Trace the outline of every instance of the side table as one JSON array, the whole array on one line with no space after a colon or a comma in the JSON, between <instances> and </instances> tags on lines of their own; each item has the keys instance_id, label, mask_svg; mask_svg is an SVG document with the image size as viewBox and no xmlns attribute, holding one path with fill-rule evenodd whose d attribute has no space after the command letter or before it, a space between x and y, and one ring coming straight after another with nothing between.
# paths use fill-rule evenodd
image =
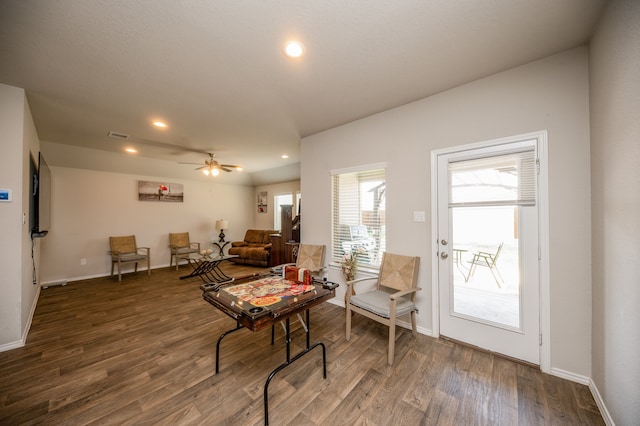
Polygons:
<instances>
[{"instance_id":1,"label":"side table","mask_svg":"<svg viewBox=\"0 0 640 426\"><path fill-rule=\"evenodd\" d=\"M220 265L223 261L238 257L234 255L220 256L218 257L204 256L194 253L178 255L179 258L184 259L188 261L193 270L190 274L180 277L181 280L196 277L200 277L204 283L217 283L230 282L234 280L234 278L227 275L220 269Z\"/></svg>"},{"instance_id":2,"label":"side table","mask_svg":"<svg viewBox=\"0 0 640 426\"><path fill-rule=\"evenodd\" d=\"M223 242L219 242L215 241L210 243L212 244L212 245L217 247L219 251L219 256L224 256L224 248L228 245L232 243L229 241Z\"/></svg>"}]
</instances>

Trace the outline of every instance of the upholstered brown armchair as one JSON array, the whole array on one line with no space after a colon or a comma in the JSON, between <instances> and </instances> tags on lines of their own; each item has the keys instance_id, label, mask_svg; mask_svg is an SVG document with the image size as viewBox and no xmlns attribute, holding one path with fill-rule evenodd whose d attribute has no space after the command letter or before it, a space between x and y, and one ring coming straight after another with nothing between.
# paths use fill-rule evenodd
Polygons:
<instances>
[{"instance_id":1,"label":"upholstered brown armchair","mask_svg":"<svg viewBox=\"0 0 640 426\"><path fill-rule=\"evenodd\" d=\"M232 259L233 262L238 263L265 267L269 265L271 249L272 245L270 239L270 235L274 234L278 234L278 230L262 230L250 229L246 231L243 241L234 241L229 251L229 255L233 255L238 256Z\"/></svg>"},{"instance_id":2,"label":"upholstered brown armchair","mask_svg":"<svg viewBox=\"0 0 640 426\"><path fill-rule=\"evenodd\" d=\"M150 276L151 271L150 266L150 247L137 247L135 236L126 236L110 237L111 273L112 277L114 273L114 266L117 265L119 282L122 282L121 272L123 263L135 263L134 272L137 272L138 262L145 261L146 259L148 275Z\"/></svg>"}]
</instances>

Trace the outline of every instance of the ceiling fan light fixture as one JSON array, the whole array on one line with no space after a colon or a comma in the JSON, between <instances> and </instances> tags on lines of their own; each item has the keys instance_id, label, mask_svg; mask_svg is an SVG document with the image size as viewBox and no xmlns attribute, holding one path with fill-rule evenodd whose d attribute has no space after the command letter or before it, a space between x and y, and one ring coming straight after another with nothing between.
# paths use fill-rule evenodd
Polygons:
<instances>
[{"instance_id":1,"label":"ceiling fan light fixture","mask_svg":"<svg viewBox=\"0 0 640 426\"><path fill-rule=\"evenodd\" d=\"M219 175L221 171L230 172L235 170L239 172L244 169L240 166L236 165L224 164L219 164L215 159L215 154L209 152L209 159L205 160L203 165L194 170L200 170L207 176L211 175L215 177ZM202 164L200 163L184 163L180 162L179 164Z\"/></svg>"}]
</instances>

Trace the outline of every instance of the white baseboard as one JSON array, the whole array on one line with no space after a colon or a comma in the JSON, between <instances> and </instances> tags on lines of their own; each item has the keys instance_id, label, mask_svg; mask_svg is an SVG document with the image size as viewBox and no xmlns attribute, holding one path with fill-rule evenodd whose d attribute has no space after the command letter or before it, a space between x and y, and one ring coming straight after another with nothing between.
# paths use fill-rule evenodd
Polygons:
<instances>
[{"instance_id":1,"label":"white baseboard","mask_svg":"<svg viewBox=\"0 0 640 426\"><path fill-rule=\"evenodd\" d=\"M590 379L589 377L584 376L569 372L568 371L556 368L552 368L550 372L551 375L572 381L581 384L585 385L589 385Z\"/></svg>"},{"instance_id":2,"label":"white baseboard","mask_svg":"<svg viewBox=\"0 0 640 426\"><path fill-rule=\"evenodd\" d=\"M607 409L605 404L593 380L589 380L589 388L599 409L604 421L607 426L616 426L610 414Z\"/></svg>"},{"instance_id":3,"label":"white baseboard","mask_svg":"<svg viewBox=\"0 0 640 426\"><path fill-rule=\"evenodd\" d=\"M63 279L59 279L43 282L41 283L41 287L46 287L58 285L66 285L61 283L64 282L67 284L72 282L97 278L108 277L110 276L110 273L103 273L99 274L94 274L81 276L77 276ZM160 265L152 266L151 270L169 267L169 264ZM147 268L139 268L137 272L147 271ZM122 273L125 274L129 273L134 271L127 271ZM114 276L118 273L114 272ZM180 266L187 265L185 264Z\"/></svg>"},{"instance_id":4,"label":"white baseboard","mask_svg":"<svg viewBox=\"0 0 640 426\"><path fill-rule=\"evenodd\" d=\"M26 343L27 338L32 322L35 312L41 289L39 286L36 289L36 293L33 300L27 321L23 330L22 337L22 346Z\"/></svg>"},{"instance_id":5,"label":"white baseboard","mask_svg":"<svg viewBox=\"0 0 640 426\"><path fill-rule=\"evenodd\" d=\"M22 340L7 343L0 345L0 352L2 352L22 347L24 346L26 341L24 339Z\"/></svg>"},{"instance_id":6,"label":"white baseboard","mask_svg":"<svg viewBox=\"0 0 640 426\"><path fill-rule=\"evenodd\" d=\"M41 287L37 285L36 289L36 293L32 303L28 318L22 333L21 339L13 342L10 342L0 345L0 352L2 352L22 347L26 344L27 337L31 326L37 304L39 297Z\"/></svg>"}]
</instances>

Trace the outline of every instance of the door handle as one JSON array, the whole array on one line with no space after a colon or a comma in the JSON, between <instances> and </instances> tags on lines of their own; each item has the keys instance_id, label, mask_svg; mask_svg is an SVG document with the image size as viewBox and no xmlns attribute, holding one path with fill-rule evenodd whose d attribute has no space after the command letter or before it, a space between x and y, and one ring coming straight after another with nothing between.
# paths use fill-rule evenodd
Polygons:
<instances>
[{"instance_id":1,"label":"door handle","mask_svg":"<svg viewBox=\"0 0 640 426\"><path fill-rule=\"evenodd\" d=\"M448 253L446 252L441 252L440 257L443 259L447 259L448 257Z\"/></svg>"}]
</instances>

